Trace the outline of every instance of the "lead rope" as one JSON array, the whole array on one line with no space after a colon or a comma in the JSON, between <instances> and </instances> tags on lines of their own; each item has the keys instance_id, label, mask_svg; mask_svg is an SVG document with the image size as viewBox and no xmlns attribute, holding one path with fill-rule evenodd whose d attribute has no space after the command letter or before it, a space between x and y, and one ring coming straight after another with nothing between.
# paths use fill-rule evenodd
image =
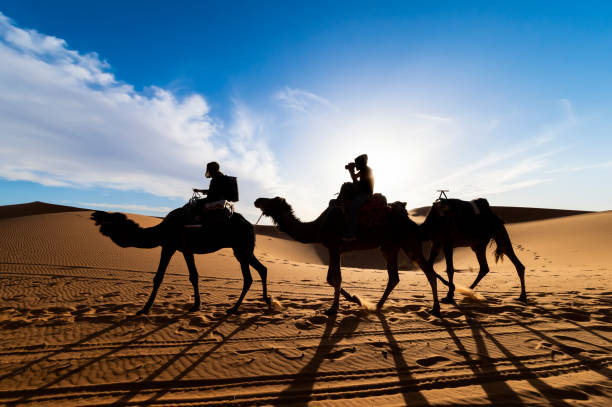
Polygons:
<instances>
[{"instance_id":1,"label":"lead rope","mask_svg":"<svg viewBox=\"0 0 612 407\"><path fill-rule=\"evenodd\" d=\"M263 211L255 224L255 225L259 225L258 224L261 219L263 215Z\"/></svg>"}]
</instances>

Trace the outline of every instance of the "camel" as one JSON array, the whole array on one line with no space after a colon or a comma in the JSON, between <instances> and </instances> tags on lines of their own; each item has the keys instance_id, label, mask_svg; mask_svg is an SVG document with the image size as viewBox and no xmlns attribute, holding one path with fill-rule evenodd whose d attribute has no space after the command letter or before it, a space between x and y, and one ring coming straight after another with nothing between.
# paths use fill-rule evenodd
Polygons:
<instances>
[{"instance_id":1,"label":"camel","mask_svg":"<svg viewBox=\"0 0 612 407\"><path fill-rule=\"evenodd\" d=\"M240 265L243 276L243 286L241 294L234 306L227 310L228 314L236 313L252 283L250 265L256 270L261 278L263 290L263 299L267 305L271 307L271 300L267 294L267 268L254 256L255 236L253 226L238 212L220 219L213 219L200 228L185 228L185 225L193 222L193 214L189 204L170 212L158 225L144 229L123 214L94 211L91 217L100 228L100 232L121 247L154 248L160 246L162 247L159 265L154 279L152 291L145 305L137 314L147 314L152 306L170 260L177 250L183 253L189 272L189 278L194 290L194 303L189 312L194 312L200 309L200 297L198 285L198 274L194 260L194 254L212 253L223 248L232 248L235 256Z\"/></svg>"},{"instance_id":2,"label":"camel","mask_svg":"<svg viewBox=\"0 0 612 407\"><path fill-rule=\"evenodd\" d=\"M454 199L440 199L434 202L424 222L420 225L420 229L423 241L432 240L432 246L428 262L431 267L442 247L445 256L449 285L449 290L446 297L441 300L445 303L454 303L454 291L453 278L454 270L452 257L453 253L453 248L470 246L475 253L480 267L478 275L469 288L474 289L481 280L489 271L486 255L486 247L492 238L496 243L495 256L496 263L505 253L516 268L521 284L521 293L517 300L526 302L526 294L524 277L525 267L516 256L503 221L492 211L487 200L482 198L470 202Z\"/></svg>"},{"instance_id":3,"label":"camel","mask_svg":"<svg viewBox=\"0 0 612 407\"><path fill-rule=\"evenodd\" d=\"M346 242L342 240L346 224L345 214L342 209L331 202L329 207L313 222L302 222L294 214L292 207L281 197L273 198L258 198L254 204L265 215L271 217L279 229L301 243L321 243L329 250L329 264L327 282L335 289L332 305L324 314L334 315L338 312L340 293L349 301L359 303L359 299L341 288L341 253L350 251L380 248L387 262L388 282L385 290L377 305L377 310L381 309L393 289L399 282L397 258L399 250L403 249L423 270L430 284L434 303L430 313L440 317L440 307L437 296L436 277L444 281L441 277L437 276L423 255L417 224L409 219L404 203L398 201L392 204L383 224L358 231L357 240Z\"/></svg>"}]
</instances>

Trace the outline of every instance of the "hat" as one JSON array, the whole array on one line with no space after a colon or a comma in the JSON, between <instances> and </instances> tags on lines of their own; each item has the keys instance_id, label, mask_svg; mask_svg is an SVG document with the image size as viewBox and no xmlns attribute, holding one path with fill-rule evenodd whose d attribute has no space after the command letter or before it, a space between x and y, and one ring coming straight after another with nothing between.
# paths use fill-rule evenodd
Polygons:
<instances>
[{"instance_id":1,"label":"hat","mask_svg":"<svg viewBox=\"0 0 612 407\"><path fill-rule=\"evenodd\" d=\"M219 171L220 167L218 163L216 162L209 162L206 167L206 171L205 176L208 178L212 177L215 174Z\"/></svg>"},{"instance_id":2,"label":"hat","mask_svg":"<svg viewBox=\"0 0 612 407\"><path fill-rule=\"evenodd\" d=\"M368 158L367 154L362 154L355 158L355 164L358 166L362 166L360 167L367 165Z\"/></svg>"}]
</instances>

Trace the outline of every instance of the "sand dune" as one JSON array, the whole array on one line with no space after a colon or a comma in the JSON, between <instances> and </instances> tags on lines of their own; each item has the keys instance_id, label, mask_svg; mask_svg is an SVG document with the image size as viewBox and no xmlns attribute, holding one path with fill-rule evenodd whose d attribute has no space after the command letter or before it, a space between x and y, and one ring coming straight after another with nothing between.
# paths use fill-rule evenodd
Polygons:
<instances>
[{"instance_id":1,"label":"sand dune","mask_svg":"<svg viewBox=\"0 0 612 407\"><path fill-rule=\"evenodd\" d=\"M239 315L227 317L224 311L234 303L242 285L241 273L229 249L197 257L203 305L201 312L187 313L193 293L181 255L174 256L150 316L133 316L149 295L160 249L121 249L97 232L86 211L51 212L0 218L0 404L87 405L129 404L342 405L609 405L612 392L610 385L612 357L612 283L610 277L612 230L612 212L595 213L507 225L518 255L527 266L528 305L517 303L518 279L510 263L491 264L491 271L478 288L486 301L460 300L457 306L443 305L443 320L427 315L432 297L421 271L401 272L401 281L380 314L343 301L338 316L330 319L321 313L330 303L332 291L325 283L326 268L315 247L300 244L271 233L258 235L256 253L269 268L269 291L282 307L268 310L261 300L261 285L256 277ZM344 267L344 288L375 304L386 284L386 270ZM469 250L457 250L458 283L468 285L476 275L477 262ZM160 219L129 215L144 226L156 225Z\"/></svg>"},{"instance_id":2,"label":"sand dune","mask_svg":"<svg viewBox=\"0 0 612 407\"><path fill-rule=\"evenodd\" d=\"M83 211L84 209L69 206L57 205L37 201L24 204L8 205L0 206L0 219L27 216L39 214L45 214L63 212Z\"/></svg>"}]
</instances>

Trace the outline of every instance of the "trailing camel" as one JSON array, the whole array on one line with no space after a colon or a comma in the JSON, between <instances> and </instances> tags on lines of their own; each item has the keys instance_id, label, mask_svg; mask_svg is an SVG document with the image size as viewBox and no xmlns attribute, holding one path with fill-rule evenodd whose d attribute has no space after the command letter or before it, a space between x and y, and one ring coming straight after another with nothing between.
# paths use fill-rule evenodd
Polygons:
<instances>
[{"instance_id":1,"label":"trailing camel","mask_svg":"<svg viewBox=\"0 0 612 407\"><path fill-rule=\"evenodd\" d=\"M240 213L224 214L217 216L209 216L210 222L205 222L204 226L199 228L185 228L186 224L193 223L194 214L189 204L170 212L158 225L144 229L123 214L98 211L92 213L91 218L100 228L100 232L121 247L153 248L162 246L161 256L157 272L153 280L153 289L147 302L138 314L147 314L152 306L170 260L177 250L183 253L189 272L189 278L194 290L194 303L190 311L200 310L200 297L198 285L198 274L194 260L194 254L211 253L223 248L232 248L235 256L240 265L243 276L243 289L235 305L226 311L231 314L237 311L252 283L250 265L260 274L263 290L263 299L270 307L271 301L267 294L267 268L254 257L255 236L253 227Z\"/></svg>"},{"instance_id":2,"label":"trailing camel","mask_svg":"<svg viewBox=\"0 0 612 407\"><path fill-rule=\"evenodd\" d=\"M492 239L496 242L495 257L496 262L505 254L513 263L519 276L521 287L521 293L518 300L526 302L526 294L524 277L525 267L515 255L511 242L503 222L491 209L486 199L481 198L470 202L454 199L440 199L434 202L425 220L420 226L422 240L432 240L432 247L428 262L431 267L442 248L446 261L448 280L450 284L448 294L441 302L448 303L454 303L454 291L453 278L454 270L452 257L454 247L471 247L475 253L480 266L479 274L469 288L474 289L480 281L489 271L486 255L486 247Z\"/></svg>"},{"instance_id":3,"label":"trailing camel","mask_svg":"<svg viewBox=\"0 0 612 407\"><path fill-rule=\"evenodd\" d=\"M439 317L440 309L437 294L436 277L444 281L441 277L436 275L432 267L424 258L419 237L418 225L409 219L404 203L396 202L388 206L384 203L384 215L382 222L365 227L362 224L357 234L357 239L353 241L343 241L346 225L346 216L341 206L336 205L334 201L330 202L330 206L313 222L302 222L294 214L292 207L281 197L257 199L254 204L265 215L271 217L279 229L301 243L321 243L329 250L329 263L327 282L334 287L334 298L331 306L325 313L329 315L336 314L339 308L339 297L341 293L348 301L359 302L358 298L351 295L341 288L341 253L350 251L380 248L386 260L389 279L385 290L377 305L377 309L381 309L392 290L399 282L397 258L399 250L403 249L421 268L425 273L431 288L434 303L430 313ZM338 199L340 202L344 190L351 187L352 183L345 183Z\"/></svg>"}]
</instances>

